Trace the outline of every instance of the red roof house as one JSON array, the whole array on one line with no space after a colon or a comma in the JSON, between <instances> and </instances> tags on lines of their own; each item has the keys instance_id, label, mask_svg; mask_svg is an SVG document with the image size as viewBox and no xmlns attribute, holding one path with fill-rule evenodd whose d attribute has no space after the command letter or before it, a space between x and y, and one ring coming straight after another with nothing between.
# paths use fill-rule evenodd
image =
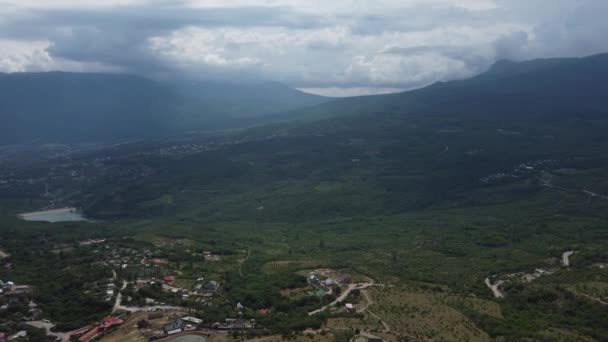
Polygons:
<instances>
[{"instance_id":1,"label":"red roof house","mask_svg":"<svg viewBox=\"0 0 608 342\"><path fill-rule=\"evenodd\" d=\"M258 309L257 311L256 309L256 314L261 315L267 315L270 311L270 309Z\"/></svg>"},{"instance_id":2,"label":"red roof house","mask_svg":"<svg viewBox=\"0 0 608 342\"><path fill-rule=\"evenodd\" d=\"M96 327L94 328L78 338L78 342L85 342L90 340L97 336L97 335L99 332L99 327Z\"/></svg>"},{"instance_id":3,"label":"red roof house","mask_svg":"<svg viewBox=\"0 0 608 342\"><path fill-rule=\"evenodd\" d=\"M167 284L173 284L175 281L175 277L170 275L168 275L163 277L163 281Z\"/></svg>"},{"instance_id":4,"label":"red roof house","mask_svg":"<svg viewBox=\"0 0 608 342\"><path fill-rule=\"evenodd\" d=\"M108 316L101 321L101 322L99 326L100 329L105 330L109 329L114 326L119 325L121 325L124 321L121 319L116 317Z\"/></svg>"}]
</instances>

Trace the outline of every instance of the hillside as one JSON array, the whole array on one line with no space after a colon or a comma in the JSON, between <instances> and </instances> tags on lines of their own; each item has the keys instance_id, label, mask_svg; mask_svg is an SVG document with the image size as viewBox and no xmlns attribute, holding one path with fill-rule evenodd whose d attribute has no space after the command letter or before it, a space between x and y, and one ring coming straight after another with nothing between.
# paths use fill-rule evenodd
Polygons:
<instances>
[{"instance_id":1,"label":"hillside","mask_svg":"<svg viewBox=\"0 0 608 342\"><path fill-rule=\"evenodd\" d=\"M241 127L265 120L263 116L283 111L289 111L306 106L318 104L328 99L322 97L303 93L278 83L266 82L244 84L221 82L201 82L194 84L184 82L159 82L132 75L51 72L47 73L26 73L0 74L0 119L4 123L0 129L0 144L63 142L109 142L119 139L135 139L158 136L183 130L207 130L225 128Z\"/></svg>"},{"instance_id":2,"label":"hillside","mask_svg":"<svg viewBox=\"0 0 608 342\"><path fill-rule=\"evenodd\" d=\"M351 113L331 116L323 120L285 122L226 133L178 135L164 141L146 141L92 153L94 158L108 154L107 165L85 172L93 176L81 184L60 184L64 201L77 201L92 216L101 218L136 217L188 210L193 205L211 215L207 218L260 216L252 203L273 203L262 215L272 219L387 214L438 206L465 206L474 203L493 203L524 198L542 189L538 180L544 170L602 168L608 165L607 117L603 114L607 99L604 88L598 86L606 72L606 55L587 58L511 63L501 62L484 74L469 80L449 82L406 93L338 100L314 108L319 111L333 109L335 113ZM599 192L608 192L607 183L594 177L588 184ZM166 207L159 200L168 194L179 204ZM40 172L28 171L28 178L45 177L43 167ZM65 190L74 186L77 193ZM283 191L290 194L287 201ZM201 199L205 204L194 204Z\"/></svg>"},{"instance_id":3,"label":"hillside","mask_svg":"<svg viewBox=\"0 0 608 342\"><path fill-rule=\"evenodd\" d=\"M140 292L127 288L123 296L142 302L148 297L196 310L196 315L210 322L234 314L234 303L241 303L252 311L243 313L276 334L314 328L329 334L355 327L378 334L388 341L421 340L510 341L603 341L607 340L608 257L606 246L608 219L608 118L603 114L604 90L594 88L606 73L602 56L588 59L524 63L501 62L485 74L469 80L449 82L402 94L339 100L315 108L323 119L283 122L231 131L182 134L88 150L74 150L50 145L19 163L14 161L20 150L0 151L0 205L0 236L16 270L0 269L0 277L39 287L39 301L45 313L67 331L101 317L110 307L102 297L80 295L98 278L108 278L112 268L105 266L115 245L129 255L151 251L163 259L162 274L174 273L179 285L191 288L199 277L222 280L221 294L210 305L150 290ZM306 277L312 271L342 271L384 285L347 296L346 301L357 305L357 315L346 314L340 305L321 315L308 315L332 300L332 296L310 296ZM15 214L53 207L76 207L95 222L38 223L17 220ZM146 265L138 255L119 274L130 280ZM109 247L83 246L74 242L102 238ZM207 262L197 251L213 251L221 261ZM253 310L273 308L269 314L260 317ZM76 274L86 274L72 287ZM572 255L566 265L562 255Z\"/></svg>"},{"instance_id":4,"label":"hillside","mask_svg":"<svg viewBox=\"0 0 608 342\"><path fill-rule=\"evenodd\" d=\"M232 118L252 118L287 112L299 108L305 108L327 102L329 98L302 92L277 82L263 81L246 81L239 83L223 81L185 81L174 84L180 93L200 104L216 107L219 112L229 113Z\"/></svg>"},{"instance_id":5,"label":"hillside","mask_svg":"<svg viewBox=\"0 0 608 342\"><path fill-rule=\"evenodd\" d=\"M336 115L373 113L396 113L411 115L440 115L466 117L484 117L503 121L527 119L550 119L562 115L570 117L585 117L590 118L607 115L608 109L608 92L604 86L608 81L608 53L581 58L570 58L548 59L519 62L500 61L494 64L488 71L470 79L436 83L427 87L402 93L341 99L317 106L314 110L299 113L300 117L322 118Z\"/></svg>"}]
</instances>

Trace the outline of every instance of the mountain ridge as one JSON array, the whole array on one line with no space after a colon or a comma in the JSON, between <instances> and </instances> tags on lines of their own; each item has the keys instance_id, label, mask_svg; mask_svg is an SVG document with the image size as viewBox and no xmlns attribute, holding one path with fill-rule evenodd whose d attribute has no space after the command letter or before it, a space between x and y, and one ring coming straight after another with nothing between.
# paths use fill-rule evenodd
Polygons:
<instances>
[{"instance_id":1,"label":"mountain ridge","mask_svg":"<svg viewBox=\"0 0 608 342\"><path fill-rule=\"evenodd\" d=\"M199 81L194 86L184 81L166 82L157 81L133 74L107 73L82 73L51 71L52 72L0 73L0 119L6 123L0 130L0 144L40 142L111 142L120 139L144 138L176 133L182 130L210 130L241 127L264 121L265 116L325 102L328 98L304 93L277 82L258 82L249 84L217 81Z\"/></svg>"},{"instance_id":2,"label":"mountain ridge","mask_svg":"<svg viewBox=\"0 0 608 342\"><path fill-rule=\"evenodd\" d=\"M326 118L335 115L360 114L378 112L391 112L429 114L456 113L470 115L493 115L500 119L504 119L518 111L533 111L536 118L549 117L558 113L579 115L582 105L591 111L608 112L608 94L603 86L608 80L608 54L598 54L586 57L547 59L518 62L497 62L485 72L468 79L440 82L421 88L409 91L389 94L362 96L339 99L315 106L313 109L294 115L302 119L311 118Z\"/></svg>"}]
</instances>

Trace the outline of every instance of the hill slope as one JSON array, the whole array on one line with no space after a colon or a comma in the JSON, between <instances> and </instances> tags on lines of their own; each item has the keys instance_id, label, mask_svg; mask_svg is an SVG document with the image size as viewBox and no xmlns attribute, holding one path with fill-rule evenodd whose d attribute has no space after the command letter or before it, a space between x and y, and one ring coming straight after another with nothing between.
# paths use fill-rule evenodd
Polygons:
<instances>
[{"instance_id":1,"label":"hill slope","mask_svg":"<svg viewBox=\"0 0 608 342\"><path fill-rule=\"evenodd\" d=\"M473 116L490 116L497 120L553 118L558 115L594 117L608 113L608 91L605 85L608 81L608 53L582 58L568 58L537 60L522 62L499 61L486 72L470 79L446 82L439 82L425 88L401 93L340 99L316 107L313 111L301 112L299 116L316 118L355 113L386 112L406 114L458 115Z\"/></svg>"},{"instance_id":2,"label":"hill slope","mask_svg":"<svg viewBox=\"0 0 608 342\"><path fill-rule=\"evenodd\" d=\"M255 122L266 114L293 110L300 107L318 104L328 100L322 97L303 93L278 83L264 82L253 84L242 84L219 82L200 82L196 84L178 83L161 83L133 75L50 72L46 73L26 73L0 74L0 120L4 123L0 128L0 143L41 142L71 142L75 141L104 142L120 139L133 139L171 133L184 129L211 129L242 126Z\"/></svg>"}]
</instances>

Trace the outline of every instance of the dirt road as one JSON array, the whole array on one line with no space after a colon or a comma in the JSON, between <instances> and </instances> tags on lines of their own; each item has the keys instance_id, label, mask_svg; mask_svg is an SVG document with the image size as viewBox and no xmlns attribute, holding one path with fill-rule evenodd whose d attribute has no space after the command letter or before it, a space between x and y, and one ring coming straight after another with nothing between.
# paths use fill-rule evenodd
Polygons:
<instances>
[{"instance_id":1,"label":"dirt road","mask_svg":"<svg viewBox=\"0 0 608 342\"><path fill-rule=\"evenodd\" d=\"M382 286L374 283L376 282L371 281L371 282L362 283L354 284L350 284L346 290L344 290L338 298L329 304L319 309L309 312L308 315L311 316L319 313L326 310L330 307L335 305L339 302L343 301L353 290L362 290L368 288L372 286Z\"/></svg>"},{"instance_id":2,"label":"dirt road","mask_svg":"<svg viewBox=\"0 0 608 342\"><path fill-rule=\"evenodd\" d=\"M127 287L127 282L123 280L123 283L116 297L112 312L115 312L119 310L130 311L125 309L127 308L121 306L122 294L121 292ZM116 273L113 271L114 272L114 276L116 277Z\"/></svg>"},{"instance_id":3,"label":"dirt road","mask_svg":"<svg viewBox=\"0 0 608 342\"><path fill-rule=\"evenodd\" d=\"M567 251L563 253L562 258L562 262L563 266L568 267L570 266L570 256L571 256L576 252L574 251Z\"/></svg>"},{"instance_id":4,"label":"dirt road","mask_svg":"<svg viewBox=\"0 0 608 342\"><path fill-rule=\"evenodd\" d=\"M46 331L47 336L52 336L57 338L63 341L66 340L69 336L65 333L56 332L52 332L51 329L56 325L50 322L40 321L27 321L29 322L25 322L25 324L41 329L45 329Z\"/></svg>"},{"instance_id":5,"label":"dirt road","mask_svg":"<svg viewBox=\"0 0 608 342\"><path fill-rule=\"evenodd\" d=\"M597 197L606 200L608 200L608 196L603 195L584 189L583 188L583 192L588 195L592 197Z\"/></svg>"},{"instance_id":6,"label":"dirt road","mask_svg":"<svg viewBox=\"0 0 608 342\"><path fill-rule=\"evenodd\" d=\"M495 298L504 298L504 295L502 294L498 288L503 282L502 280L497 282L494 284L492 284L489 278L489 277L485 279L485 283L488 288L492 290L493 293Z\"/></svg>"},{"instance_id":7,"label":"dirt road","mask_svg":"<svg viewBox=\"0 0 608 342\"><path fill-rule=\"evenodd\" d=\"M250 256L251 254L251 249L249 248L245 257L245 258L239 260L239 274L242 278L243 274L242 271L242 267L243 265Z\"/></svg>"}]
</instances>

